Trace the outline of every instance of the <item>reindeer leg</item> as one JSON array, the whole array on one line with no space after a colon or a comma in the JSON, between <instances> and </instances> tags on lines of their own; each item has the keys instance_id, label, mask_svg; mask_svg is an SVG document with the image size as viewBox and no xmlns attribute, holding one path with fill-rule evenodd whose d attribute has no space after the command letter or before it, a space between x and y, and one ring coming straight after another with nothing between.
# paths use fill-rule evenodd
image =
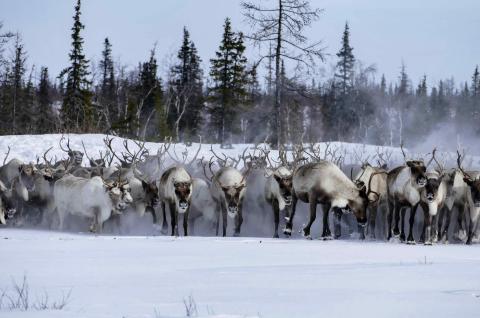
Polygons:
<instances>
[{"instance_id":1,"label":"reindeer leg","mask_svg":"<svg viewBox=\"0 0 480 318\"><path fill-rule=\"evenodd\" d=\"M237 215L235 219L235 227L234 236L236 237L240 236L241 226L243 222L243 218L242 207L243 206L239 205L239 209Z\"/></svg>"},{"instance_id":2,"label":"reindeer leg","mask_svg":"<svg viewBox=\"0 0 480 318\"><path fill-rule=\"evenodd\" d=\"M271 203L273 208L274 218L274 234L273 238L279 238L278 232L279 222L279 213L280 215L279 207L279 203L277 199L273 199Z\"/></svg>"},{"instance_id":3,"label":"reindeer leg","mask_svg":"<svg viewBox=\"0 0 480 318\"><path fill-rule=\"evenodd\" d=\"M459 240L462 240L462 238L465 234L465 231L466 225L464 229L465 215L465 204L461 204L457 205L458 209L458 213L457 218L458 226L457 235Z\"/></svg>"},{"instance_id":4,"label":"reindeer leg","mask_svg":"<svg viewBox=\"0 0 480 318\"><path fill-rule=\"evenodd\" d=\"M400 234L400 230L399 226L400 220L400 216L402 208L398 202L395 202L394 217L395 218L394 222L395 222L393 231L393 235L397 238Z\"/></svg>"},{"instance_id":5,"label":"reindeer leg","mask_svg":"<svg viewBox=\"0 0 480 318\"><path fill-rule=\"evenodd\" d=\"M292 193L292 199L291 212L287 220L285 228L283 231L284 235L289 236L287 237L291 236L292 231L293 227L293 221L296 211L296 207L298 200L297 195L296 197L295 193Z\"/></svg>"},{"instance_id":6,"label":"reindeer leg","mask_svg":"<svg viewBox=\"0 0 480 318\"><path fill-rule=\"evenodd\" d=\"M334 235L335 239L339 239L341 236L341 224L342 210L339 208L336 207L333 209L334 213Z\"/></svg>"},{"instance_id":7,"label":"reindeer leg","mask_svg":"<svg viewBox=\"0 0 480 318\"><path fill-rule=\"evenodd\" d=\"M405 242L406 235L405 234L405 221L406 209L407 208L404 207L400 208L400 229L400 241Z\"/></svg>"},{"instance_id":8,"label":"reindeer leg","mask_svg":"<svg viewBox=\"0 0 480 318\"><path fill-rule=\"evenodd\" d=\"M371 232L367 234L373 239L376 239L375 229L376 227L376 219L379 208L379 205L372 207L370 209L369 219L370 218L369 227Z\"/></svg>"},{"instance_id":9,"label":"reindeer leg","mask_svg":"<svg viewBox=\"0 0 480 318\"><path fill-rule=\"evenodd\" d=\"M161 231L161 233L165 235L166 234L168 233L168 226L166 214L166 204L163 200L161 203L161 207L163 218L162 226ZM171 221L172 223L172 220Z\"/></svg>"},{"instance_id":10,"label":"reindeer leg","mask_svg":"<svg viewBox=\"0 0 480 318\"><path fill-rule=\"evenodd\" d=\"M316 218L316 210L317 202L316 198L313 194L309 194L309 204L310 210L309 221L308 223L303 230L304 234L304 236L308 239L312 239L310 234L310 230L311 226L315 220Z\"/></svg>"},{"instance_id":11,"label":"reindeer leg","mask_svg":"<svg viewBox=\"0 0 480 318\"><path fill-rule=\"evenodd\" d=\"M183 222L184 236L188 236L188 227L189 211L190 209L188 208L186 212L184 214Z\"/></svg>"},{"instance_id":12,"label":"reindeer leg","mask_svg":"<svg viewBox=\"0 0 480 318\"><path fill-rule=\"evenodd\" d=\"M177 236L179 235L178 230L178 212L176 208L176 204L173 202L174 203L169 203L169 207L171 218L171 236Z\"/></svg>"},{"instance_id":13,"label":"reindeer leg","mask_svg":"<svg viewBox=\"0 0 480 318\"><path fill-rule=\"evenodd\" d=\"M329 203L322 205L323 215L323 224L322 239L325 240L331 239L331 233L329 225L329 213L331 208L331 204Z\"/></svg>"},{"instance_id":14,"label":"reindeer leg","mask_svg":"<svg viewBox=\"0 0 480 318\"><path fill-rule=\"evenodd\" d=\"M222 231L223 237L226 237L227 221L227 210L225 206L224 208L222 204L222 227L223 233Z\"/></svg>"},{"instance_id":15,"label":"reindeer leg","mask_svg":"<svg viewBox=\"0 0 480 318\"><path fill-rule=\"evenodd\" d=\"M216 231L216 236L220 235L219 234L220 217L220 216L222 212L221 206L218 204L217 203L215 208L216 218L216 225L215 223Z\"/></svg>"},{"instance_id":16,"label":"reindeer leg","mask_svg":"<svg viewBox=\"0 0 480 318\"><path fill-rule=\"evenodd\" d=\"M386 233L387 241L389 241L392 237L392 224L394 211L395 205L393 201L389 199L388 201L387 216Z\"/></svg>"},{"instance_id":17,"label":"reindeer leg","mask_svg":"<svg viewBox=\"0 0 480 318\"><path fill-rule=\"evenodd\" d=\"M477 222L478 216L478 215L475 210L474 212L474 207L470 207L470 209L471 209L469 214L470 216L470 220L468 234L466 245L467 244L469 245L472 244L472 240L474 236Z\"/></svg>"},{"instance_id":18,"label":"reindeer leg","mask_svg":"<svg viewBox=\"0 0 480 318\"><path fill-rule=\"evenodd\" d=\"M416 213L418 206L418 204L417 204L412 207L411 208L409 222L409 235L407 240L407 244L416 244L415 240L413 236L413 229L415 218ZM403 217L401 218L404 218L404 214L403 212Z\"/></svg>"},{"instance_id":19,"label":"reindeer leg","mask_svg":"<svg viewBox=\"0 0 480 318\"><path fill-rule=\"evenodd\" d=\"M445 224L442 231L442 228L439 229L440 237L439 239L441 240L445 240L445 243L449 243L448 232L450 225L451 219L451 215L452 211L451 211L446 207L443 208L445 215L446 219L445 220Z\"/></svg>"},{"instance_id":20,"label":"reindeer leg","mask_svg":"<svg viewBox=\"0 0 480 318\"><path fill-rule=\"evenodd\" d=\"M439 241L441 241L443 237L443 231L442 231L444 224L444 218L446 217L447 211L447 207L445 206L440 209L439 208L438 214L436 220L436 229L438 240Z\"/></svg>"}]
</instances>

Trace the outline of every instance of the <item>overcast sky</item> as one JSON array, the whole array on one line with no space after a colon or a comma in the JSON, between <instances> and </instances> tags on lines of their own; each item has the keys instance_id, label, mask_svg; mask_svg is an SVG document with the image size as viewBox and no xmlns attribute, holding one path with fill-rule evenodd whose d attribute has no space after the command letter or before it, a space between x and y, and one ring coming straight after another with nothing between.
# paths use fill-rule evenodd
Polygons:
<instances>
[{"instance_id":1,"label":"overcast sky","mask_svg":"<svg viewBox=\"0 0 480 318\"><path fill-rule=\"evenodd\" d=\"M367 64L376 64L380 74L384 72L389 80L396 80L403 60L415 85L423 74L428 74L430 83L453 76L457 82L469 80L476 64L480 64L480 0L406 0L398 1L376 0L312 0L311 5L325 10L320 19L307 33L312 40L322 39L330 56L324 66L328 71L334 62L335 54L338 50L345 21L351 24L351 40L356 58ZM180 46L183 25L188 27L206 67L218 46L225 17L231 17L234 28L247 32L249 28L243 20L238 0L82 0L82 20L86 27L83 33L87 58L99 60L103 39L108 36L113 44L114 55L124 63L133 66L146 59L154 43L158 41L157 52L159 62L168 60L165 56L171 56ZM57 75L60 70L68 65L68 57L74 0L0 0L0 10L5 29L21 32L29 58L29 63L48 66L52 75Z\"/></svg>"}]
</instances>

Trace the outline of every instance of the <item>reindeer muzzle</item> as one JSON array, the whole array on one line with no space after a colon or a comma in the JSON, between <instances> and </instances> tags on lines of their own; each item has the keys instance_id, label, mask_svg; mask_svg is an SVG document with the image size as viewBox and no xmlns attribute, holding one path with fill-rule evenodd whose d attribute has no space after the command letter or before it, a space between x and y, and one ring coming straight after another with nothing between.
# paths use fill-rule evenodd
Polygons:
<instances>
[{"instance_id":1,"label":"reindeer muzzle","mask_svg":"<svg viewBox=\"0 0 480 318\"><path fill-rule=\"evenodd\" d=\"M430 203L432 203L434 201L435 197L433 193L427 193L426 196L427 201Z\"/></svg>"},{"instance_id":2,"label":"reindeer muzzle","mask_svg":"<svg viewBox=\"0 0 480 318\"><path fill-rule=\"evenodd\" d=\"M179 208L179 213L185 213L187 210L189 206L190 205L186 202L179 202L178 206Z\"/></svg>"},{"instance_id":3,"label":"reindeer muzzle","mask_svg":"<svg viewBox=\"0 0 480 318\"><path fill-rule=\"evenodd\" d=\"M9 219L13 218L16 213L16 209L8 209L7 212L6 217L7 215L7 219Z\"/></svg>"},{"instance_id":4,"label":"reindeer muzzle","mask_svg":"<svg viewBox=\"0 0 480 318\"><path fill-rule=\"evenodd\" d=\"M286 206L290 206L292 203L292 196L285 196L284 199Z\"/></svg>"},{"instance_id":5,"label":"reindeer muzzle","mask_svg":"<svg viewBox=\"0 0 480 318\"><path fill-rule=\"evenodd\" d=\"M417 183L419 187L424 187L427 183L427 179L423 177L421 177L417 179Z\"/></svg>"},{"instance_id":6,"label":"reindeer muzzle","mask_svg":"<svg viewBox=\"0 0 480 318\"><path fill-rule=\"evenodd\" d=\"M228 215L232 218L236 216L238 212L238 207L232 205L227 208Z\"/></svg>"},{"instance_id":7,"label":"reindeer muzzle","mask_svg":"<svg viewBox=\"0 0 480 318\"><path fill-rule=\"evenodd\" d=\"M362 219L357 220L358 225L359 225L364 228L367 226L367 220L366 218L362 218Z\"/></svg>"}]
</instances>

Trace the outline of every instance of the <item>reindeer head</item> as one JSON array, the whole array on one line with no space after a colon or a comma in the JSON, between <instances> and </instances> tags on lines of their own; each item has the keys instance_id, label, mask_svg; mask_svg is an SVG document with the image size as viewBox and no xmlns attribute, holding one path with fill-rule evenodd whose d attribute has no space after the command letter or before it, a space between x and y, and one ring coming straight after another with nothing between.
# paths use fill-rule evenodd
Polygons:
<instances>
[{"instance_id":1,"label":"reindeer head","mask_svg":"<svg viewBox=\"0 0 480 318\"><path fill-rule=\"evenodd\" d=\"M33 191L35 187L35 182L34 177L36 169L33 164L23 164L19 166L20 180L21 182L25 187L28 191Z\"/></svg>"},{"instance_id":2,"label":"reindeer head","mask_svg":"<svg viewBox=\"0 0 480 318\"><path fill-rule=\"evenodd\" d=\"M246 187L246 184L242 182L241 184L232 186L220 186L223 192L225 197L227 209L228 214L232 217L236 216L239 210L242 203Z\"/></svg>"},{"instance_id":3,"label":"reindeer head","mask_svg":"<svg viewBox=\"0 0 480 318\"><path fill-rule=\"evenodd\" d=\"M113 181L107 182L103 181L107 192L111 200L114 208L113 212L117 214L121 214L126 207L133 202L130 192L130 187L127 181Z\"/></svg>"},{"instance_id":4,"label":"reindeer head","mask_svg":"<svg viewBox=\"0 0 480 318\"><path fill-rule=\"evenodd\" d=\"M292 195L293 185L292 178L293 180L293 175L290 170L284 167L280 167L274 172L273 176L277 182L279 186L280 192L287 206L291 205L292 201Z\"/></svg>"},{"instance_id":5,"label":"reindeer head","mask_svg":"<svg viewBox=\"0 0 480 318\"><path fill-rule=\"evenodd\" d=\"M480 207L480 180L479 178L475 179L473 179L469 176L465 176L463 180L468 186L471 193L472 200L475 207Z\"/></svg>"},{"instance_id":6,"label":"reindeer head","mask_svg":"<svg viewBox=\"0 0 480 318\"><path fill-rule=\"evenodd\" d=\"M410 169L412 181L416 184L416 186L420 188L425 186L427 183L427 179L425 174L426 172L426 168L423 161L419 160L410 160L406 162L406 164Z\"/></svg>"},{"instance_id":7,"label":"reindeer head","mask_svg":"<svg viewBox=\"0 0 480 318\"><path fill-rule=\"evenodd\" d=\"M152 207L156 207L159 203L159 197L158 188L155 182L147 182L142 179L141 180L143 189L145 193L145 198L148 205Z\"/></svg>"},{"instance_id":8,"label":"reindeer head","mask_svg":"<svg viewBox=\"0 0 480 318\"><path fill-rule=\"evenodd\" d=\"M182 182L173 180L173 183L175 194L176 195L178 208L180 213L185 213L189 207L192 189L192 185L190 181L186 182Z\"/></svg>"},{"instance_id":9,"label":"reindeer head","mask_svg":"<svg viewBox=\"0 0 480 318\"><path fill-rule=\"evenodd\" d=\"M434 201L435 200L438 193L438 190L443 180L444 176L443 174L442 176L438 177L431 177L427 179L427 182L425 186L425 196L428 202L430 203Z\"/></svg>"},{"instance_id":10,"label":"reindeer head","mask_svg":"<svg viewBox=\"0 0 480 318\"><path fill-rule=\"evenodd\" d=\"M358 193L357 200L349 200L348 204L346 208L346 212L353 213L355 216L359 225L366 226L367 222L367 208L369 201L367 191L367 187L363 181L359 181L355 183Z\"/></svg>"},{"instance_id":11,"label":"reindeer head","mask_svg":"<svg viewBox=\"0 0 480 318\"><path fill-rule=\"evenodd\" d=\"M472 200L475 207L480 207L480 178L474 178L462 168L461 164L462 162L462 157L459 151L457 150L458 157L457 158L457 164L460 171L462 172L463 176L463 180L467 185L469 188Z\"/></svg>"}]
</instances>

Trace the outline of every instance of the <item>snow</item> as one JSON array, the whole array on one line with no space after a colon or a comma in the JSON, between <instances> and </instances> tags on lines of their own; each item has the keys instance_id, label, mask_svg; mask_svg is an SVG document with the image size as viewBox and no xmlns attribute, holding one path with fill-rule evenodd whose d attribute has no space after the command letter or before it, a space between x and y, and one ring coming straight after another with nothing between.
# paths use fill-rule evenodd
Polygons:
<instances>
[{"instance_id":1,"label":"snow","mask_svg":"<svg viewBox=\"0 0 480 318\"><path fill-rule=\"evenodd\" d=\"M26 162L35 162L39 158L43 163L43 153L53 146L47 155L48 160L65 158L66 154L60 149L59 144L62 135L57 134L49 135L20 135L0 136L0 148L6 153L7 147L11 147L9 159L16 158ZM368 159L372 164L376 164L377 154L382 153L390 155L390 163L403 163L402 153L398 147L384 147L372 145L337 142L319 143L315 145L323 156L326 151L345 158L343 164L358 164ZM236 158L248 147L246 154L254 152L254 144L234 144L232 149L221 149L220 145L202 144L195 143L188 147L183 144L176 144L169 149L171 156L177 155L181 160L183 151L188 150L188 159L192 159L200 146L198 158L210 159L212 155L211 148L219 155L223 154ZM64 136L70 139L71 149L83 151L82 140L90 157L98 158L100 151L105 152L105 146L103 139L107 136L102 134L70 134ZM455 166L456 154L443 152L439 149L437 154L439 159L446 160L450 166ZM467 156L464 163L465 168L480 167L480 157ZM108 136L113 139L112 147L119 154L124 150L122 137ZM430 157L430 153L422 153L406 150L408 158L423 158L427 161ZM156 154L164 143L147 142L145 146L152 154ZM137 149L133 142L129 140L129 147ZM88 160L85 155L83 165L88 165ZM274 158L279 154L272 150L271 154ZM173 162L168 156L167 164ZM327 155L327 160L331 157Z\"/></svg>"},{"instance_id":2,"label":"snow","mask_svg":"<svg viewBox=\"0 0 480 318\"><path fill-rule=\"evenodd\" d=\"M47 291L52 299L64 292L71 290L71 301L63 311L0 311L0 317L181 317L185 314L183 300L192 294L201 317L213 312L219 317L452 317L476 317L480 309L480 245L469 246L459 245L414 246L392 243L349 241L319 241L254 238L197 238L92 236L88 235L13 229L2 229L0 248L1 261L0 290L10 288L12 279L20 280L25 273L29 282L31 296Z\"/></svg>"}]
</instances>

